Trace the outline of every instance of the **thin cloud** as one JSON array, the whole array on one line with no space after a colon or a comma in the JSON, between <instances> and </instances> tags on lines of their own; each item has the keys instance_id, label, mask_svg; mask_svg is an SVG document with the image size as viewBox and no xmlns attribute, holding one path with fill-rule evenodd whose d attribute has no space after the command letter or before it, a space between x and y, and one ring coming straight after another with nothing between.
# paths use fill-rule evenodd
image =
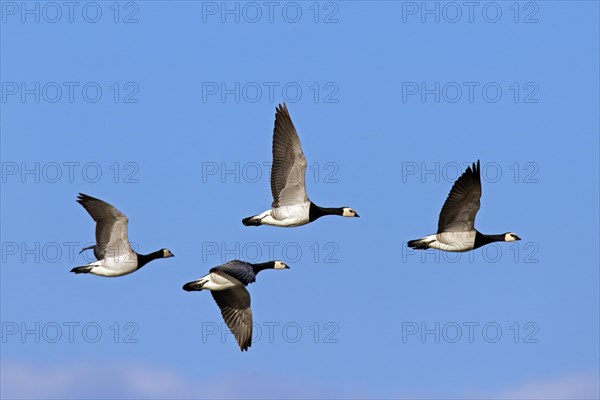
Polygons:
<instances>
[{"instance_id":1,"label":"thin cloud","mask_svg":"<svg viewBox=\"0 0 600 400\"><path fill-rule=\"evenodd\" d=\"M142 365L98 366L82 364L70 366L49 367L32 365L23 363L6 362L1 365L0 377L2 385L0 394L2 398L96 398L100 397L113 398L132 398L136 397L155 398L175 396L180 397L186 397L193 394L192 388L188 385L186 381L174 373Z\"/></svg>"},{"instance_id":2,"label":"thin cloud","mask_svg":"<svg viewBox=\"0 0 600 400\"><path fill-rule=\"evenodd\" d=\"M492 398L503 399L595 399L600 399L600 378L598 374L580 374L576 375L562 376L555 379L534 381L525 383L511 390L502 393Z\"/></svg>"},{"instance_id":3,"label":"thin cloud","mask_svg":"<svg viewBox=\"0 0 600 400\"><path fill-rule=\"evenodd\" d=\"M359 399L389 397L381 393L370 393L365 387L362 393L307 383L305 379L299 378L295 380L279 378L270 375L266 377L249 372L237 373L230 371L223 377L205 376L198 380L171 370L135 363L115 365L77 364L66 366L50 366L13 362L3 362L0 366L0 398L23 399L43 399L50 398L73 399L109 398L114 399L131 399L135 398L152 399L174 398L187 399L232 399L271 398L275 399L292 398L350 398ZM493 394L469 393L426 395L422 393L397 394L389 398L449 398L562 400L567 399L600 399L600 379L597 373L563 375L552 379L530 381Z\"/></svg>"},{"instance_id":4,"label":"thin cloud","mask_svg":"<svg viewBox=\"0 0 600 400\"><path fill-rule=\"evenodd\" d=\"M199 380L184 376L173 371L134 363L119 366L80 364L69 366L44 366L10 362L3 362L1 366L0 379L1 383L0 398L23 399L50 398L73 399L103 398L124 399L140 398L149 399L162 399L166 398L195 399L209 398L214 399L251 398L347 398L353 394L329 388L308 384L301 379L293 380L279 378L272 376L258 376L251 372L237 373L230 371L223 377L203 377Z\"/></svg>"}]
</instances>

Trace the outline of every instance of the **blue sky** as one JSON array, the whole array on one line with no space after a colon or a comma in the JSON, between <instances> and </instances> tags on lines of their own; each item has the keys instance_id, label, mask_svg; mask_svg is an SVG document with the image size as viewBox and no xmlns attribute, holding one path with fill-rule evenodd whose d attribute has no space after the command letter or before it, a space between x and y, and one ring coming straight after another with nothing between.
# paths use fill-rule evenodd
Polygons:
<instances>
[{"instance_id":1,"label":"blue sky","mask_svg":"<svg viewBox=\"0 0 600 400\"><path fill-rule=\"evenodd\" d=\"M63 3L1 2L1 243L1 396L9 398L155 398L374 397L599 398L599 35L598 2L477 2L472 9L462 3L423 2L230 2L160 1L76 3L71 10ZM307 187L309 197L321 206L352 206L361 219L325 218L297 229L243 227L240 219L267 209L271 202L268 177L275 106L286 100L309 164ZM499 243L464 255L407 251L405 241L436 232L438 213L457 175L478 158L482 161L483 195L476 225L484 233L516 232L523 240L517 244ZM79 191L106 200L130 217L129 238L142 254L167 246L177 257L153 262L134 274L116 279L69 274L69 270L90 260L77 249L94 241L94 222L75 201ZM251 286L256 341L247 353L240 353L209 293L185 293L180 286L232 257L256 261L284 259L292 270L262 272Z\"/></svg>"}]
</instances>

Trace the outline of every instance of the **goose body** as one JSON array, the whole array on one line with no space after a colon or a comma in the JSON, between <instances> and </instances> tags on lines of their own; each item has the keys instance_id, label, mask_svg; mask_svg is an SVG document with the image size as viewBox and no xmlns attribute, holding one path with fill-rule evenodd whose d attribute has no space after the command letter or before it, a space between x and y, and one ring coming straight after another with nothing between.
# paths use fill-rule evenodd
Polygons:
<instances>
[{"instance_id":1,"label":"goose body","mask_svg":"<svg viewBox=\"0 0 600 400\"><path fill-rule=\"evenodd\" d=\"M88 212L96 222L96 244L82 249L82 251L92 249L97 260L86 265L74 268L70 271L77 274L86 273L108 277L117 277L131 273L141 268L152 260L160 258L167 258L175 256L167 249L162 249L149 254L139 254L133 251L130 245L127 232L128 224L128 218L112 205L96 198L80 193L77 200Z\"/></svg>"},{"instance_id":2,"label":"goose body","mask_svg":"<svg viewBox=\"0 0 600 400\"><path fill-rule=\"evenodd\" d=\"M351 207L323 208L318 206L308 199L305 183L305 178L307 162L302 150L298 135L290 117L287 107L283 104L278 106L275 117L272 152L273 156L273 162L271 170L271 189L273 200L271 208L259 214L243 219L242 223L246 226L252 226L269 225L283 227L294 227L304 225L326 215L338 215L346 217L360 217Z\"/></svg>"},{"instance_id":3,"label":"goose body","mask_svg":"<svg viewBox=\"0 0 600 400\"><path fill-rule=\"evenodd\" d=\"M309 211L312 203L309 200L295 205L275 207L265 211L256 216L250 218L254 221L249 222L248 219L245 219L244 225L268 225L286 227L291 227L300 226L312 222L310 219L310 213Z\"/></svg>"},{"instance_id":4,"label":"goose body","mask_svg":"<svg viewBox=\"0 0 600 400\"><path fill-rule=\"evenodd\" d=\"M431 248L451 252L463 252L472 250L493 242L499 241L512 242L520 239L516 234L509 232L502 234L487 235L479 232L474 227L476 215L480 207L481 190L480 161L467 169L455 182L441 210L438 223L438 230L436 234L429 235L420 239L408 241L408 247L421 250Z\"/></svg>"},{"instance_id":5,"label":"goose body","mask_svg":"<svg viewBox=\"0 0 600 400\"><path fill-rule=\"evenodd\" d=\"M280 261L272 261L264 263L253 264L238 260L233 260L211 269L208 274L199 279L185 284L182 288L187 291L194 291L209 290L220 309L223 319L236 338L241 351L247 351L252 343L252 312L250 307L251 299L246 286L256 280L256 275L261 271L267 269L285 269L290 268Z\"/></svg>"}]
</instances>

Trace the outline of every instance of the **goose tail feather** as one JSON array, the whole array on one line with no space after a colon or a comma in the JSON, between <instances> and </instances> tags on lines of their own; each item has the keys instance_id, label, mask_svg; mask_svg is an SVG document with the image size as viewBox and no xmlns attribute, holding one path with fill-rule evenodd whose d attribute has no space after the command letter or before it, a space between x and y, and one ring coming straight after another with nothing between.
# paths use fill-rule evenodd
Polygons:
<instances>
[{"instance_id":1,"label":"goose tail feather","mask_svg":"<svg viewBox=\"0 0 600 400\"><path fill-rule=\"evenodd\" d=\"M88 273L92 270L93 266L87 265L85 266L81 266L73 268L70 272L72 272L76 274L84 273Z\"/></svg>"},{"instance_id":2,"label":"goose tail feather","mask_svg":"<svg viewBox=\"0 0 600 400\"><path fill-rule=\"evenodd\" d=\"M420 238L422 239L411 240L407 242L407 246L414 249L423 250L428 249L430 244L436 241L429 238Z\"/></svg>"},{"instance_id":3,"label":"goose tail feather","mask_svg":"<svg viewBox=\"0 0 600 400\"><path fill-rule=\"evenodd\" d=\"M252 216L243 219L242 222L244 226L258 226L262 225L261 220L255 217L258 217L256 216Z\"/></svg>"}]
</instances>

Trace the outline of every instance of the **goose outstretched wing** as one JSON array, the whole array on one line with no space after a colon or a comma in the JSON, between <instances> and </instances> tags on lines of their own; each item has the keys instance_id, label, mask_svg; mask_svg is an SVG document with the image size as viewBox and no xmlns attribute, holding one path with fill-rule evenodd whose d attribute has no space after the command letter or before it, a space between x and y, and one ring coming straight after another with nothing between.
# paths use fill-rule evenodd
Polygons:
<instances>
[{"instance_id":1,"label":"goose outstretched wing","mask_svg":"<svg viewBox=\"0 0 600 400\"><path fill-rule=\"evenodd\" d=\"M131 249L127 234L128 220L127 216L111 205L99 199L80 193L77 200L86 210L96 222L96 244L94 248L94 254L98 259L102 259L107 256L112 257L131 253Z\"/></svg>"},{"instance_id":2,"label":"goose outstretched wing","mask_svg":"<svg viewBox=\"0 0 600 400\"><path fill-rule=\"evenodd\" d=\"M438 223L438 233L445 232L461 232L472 231L474 227L476 215L480 207L480 200L482 192L480 173L480 161L478 160L477 164L467 168L465 172L460 176L454 184L441 210Z\"/></svg>"},{"instance_id":3,"label":"goose outstretched wing","mask_svg":"<svg viewBox=\"0 0 600 400\"><path fill-rule=\"evenodd\" d=\"M305 184L305 176L307 163L301 147L300 141L285 104L278 106L276 113L272 146L273 160L271 171L271 188L273 199L272 207L293 205L308 201Z\"/></svg>"},{"instance_id":4,"label":"goose outstretched wing","mask_svg":"<svg viewBox=\"0 0 600 400\"><path fill-rule=\"evenodd\" d=\"M246 288L241 284L229 289L218 291L211 291L212 296L219 307L224 320L236 339L241 350L246 352L252 343L252 312L250 306L250 295Z\"/></svg>"}]
</instances>

